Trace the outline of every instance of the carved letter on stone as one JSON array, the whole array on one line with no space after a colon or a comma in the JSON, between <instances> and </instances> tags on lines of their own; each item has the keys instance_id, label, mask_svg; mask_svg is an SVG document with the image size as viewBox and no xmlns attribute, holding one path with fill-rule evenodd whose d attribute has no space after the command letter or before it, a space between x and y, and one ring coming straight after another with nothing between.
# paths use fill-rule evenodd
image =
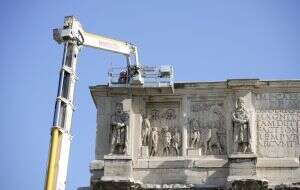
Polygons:
<instances>
[{"instance_id":1,"label":"carved letter on stone","mask_svg":"<svg viewBox=\"0 0 300 190\"><path fill-rule=\"evenodd\" d=\"M126 152L127 144L127 137L126 139L127 134L127 130L128 124L127 126L129 115L128 117L128 113L124 112L122 103L117 103L116 105L116 109L115 113L111 116L111 131L110 136L111 150L111 154L123 154Z\"/></svg>"},{"instance_id":2,"label":"carved letter on stone","mask_svg":"<svg viewBox=\"0 0 300 190\"><path fill-rule=\"evenodd\" d=\"M251 152L250 139L250 134L249 119L249 115L246 109L244 101L242 98L238 98L236 103L236 107L235 110L232 115L233 129L233 133L234 151L235 153L240 152L244 153Z\"/></svg>"}]
</instances>

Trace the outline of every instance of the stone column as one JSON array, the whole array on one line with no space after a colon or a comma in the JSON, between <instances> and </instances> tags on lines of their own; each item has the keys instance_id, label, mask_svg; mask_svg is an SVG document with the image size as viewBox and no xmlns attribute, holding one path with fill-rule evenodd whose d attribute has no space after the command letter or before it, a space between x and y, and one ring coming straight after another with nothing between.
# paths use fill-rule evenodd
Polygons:
<instances>
[{"instance_id":1,"label":"stone column","mask_svg":"<svg viewBox=\"0 0 300 190\"><path fill-rule=\"evenodd\" d=\"M142 98L143 97L134 97L132 101L132 114L133 125L131 126L132 132L131 140L132 144L132 149L133 149L132 153L132 158L133 160L137 160L141 155L141 151L142 143L141 135L143 119L143 112L144 102Z\"/></svg>"},{"instance_id":2,"label":"stone column","mask_svg":"<svg viewBox=\"0 0 300 190\"><path fill-rule=\"evenodd\" d=\"M182 130L182 156L186 156L187 155L188 141L188 112L189 104L187 96L184 96L182 99L181 106L182 118L181 116Z\"/></svg>"}]
</instances>

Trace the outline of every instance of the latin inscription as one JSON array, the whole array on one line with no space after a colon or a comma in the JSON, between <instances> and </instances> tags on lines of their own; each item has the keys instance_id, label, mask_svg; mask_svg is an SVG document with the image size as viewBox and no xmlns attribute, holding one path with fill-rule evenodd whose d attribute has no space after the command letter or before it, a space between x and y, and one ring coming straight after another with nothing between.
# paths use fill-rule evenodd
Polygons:
<instances>
[{"instance_id":1,"label":"latin inscription","mask_svg":"<svg viewBox=\"0 0 300 190\"><path fill-rule=\"evenodd\" d=\"M262 94L258 94L256 98L256 109L262 110L265 109L275 110L298 109L300 108L300 93L266 93Z\"/></svg>"},{"instance_id":2,"label":"latin inscription","mask_svg":"<svg viewBox=\"0 0 300 190\"><path fill-rule=\"evenodd\" d=\"M255 104L256 110L257 131L258 149L259 154L263 156L272 157L293 157L299 154L296 150L300 147L300 93L266 93L257 95Z\"/></svg>"},{"instance_id":3,"label":"latin inscription","mask_svg":"<svg viewBox=\"0 0 300 190\"><path fill-rule=\"evenodd\" d=\"M299 135L300 117L300 110L288 110L290 111L282 110L268 110L266 111L258 111L257 114L258 138L259 142L259 146L268 147L288 147L292 148L299 144L299 138L298 133Z\"/></svg>"}]
</instances>

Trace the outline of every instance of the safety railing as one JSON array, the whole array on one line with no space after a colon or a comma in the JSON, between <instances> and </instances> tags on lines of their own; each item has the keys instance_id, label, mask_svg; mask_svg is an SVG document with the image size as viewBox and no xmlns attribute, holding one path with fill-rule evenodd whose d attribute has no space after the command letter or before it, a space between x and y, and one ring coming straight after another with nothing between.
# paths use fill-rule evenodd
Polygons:
<instances>
[{"instance_id":1,"label":"safety railing","mask_svg":"<svg viewBox=\"0 0 300 190\"><path fill-rule=\"evenodd\" d=\"M127 67L112 67L109 69L108 76L108 81L109 87L173 87L174 83L174 76L173 67L170 65L165 65L161 66L141 66L140 70L143 80L144 81L142 85L132 85L130 82L130 78L127 74L128 72Z\"/></svg>"}]
</instances>

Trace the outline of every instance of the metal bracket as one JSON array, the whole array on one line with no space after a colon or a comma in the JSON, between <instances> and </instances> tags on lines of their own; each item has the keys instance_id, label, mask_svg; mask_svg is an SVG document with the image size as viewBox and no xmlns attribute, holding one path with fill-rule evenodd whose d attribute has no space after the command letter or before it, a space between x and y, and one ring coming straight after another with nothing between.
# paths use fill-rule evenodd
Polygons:
<instances>
[{"instance_id":1,"label":"metal bracket","mask_svg":"<svg viewBox=\"0 0 300 190\"><path fill-rule=\"evenodd\" d=\"M78 46L83 45L84 41L83 30L79 22L72 16L68 17L66 17L64 22L64 26L62 29L60 28L53 29L53 36L54 40L60 44L64 42L76 42Z\"/></svg>"},{"instance_id":2,"label":"metal bracket","mask_svg":"<svg viewBox=\"0 0 300 190\"><path fill-rule=\"evenodd\" d=\"M77 81L80 79L78 77L72 69L72 68L69 67L64 65L60 70L60 72L65 71L69 73L70 75L71 73L72 78Z\"/></svg>"},{"instance_id":3,"label":"metal bracket","mask_svg":"<svg viewBox=\"0 0 300 190\"><path fill-rule=\"evenodd\" d=\"M70 133L59 126L53 126L51 129L51 133L54 128L55 128L59 130L59 132L61 132L63 134L68 136L70 140L70 142L73 138L73 137Z\"/></svg>"},{"instance_id":4,"label":"metal bracket","mask_svg":"<svg viewBox=\"0 0 300 190\"><path fill-rule=\"evenodd\" d=\"M57 99L65 103L66 104L70 105L73 111L77 110L76 109L72 102L69 100L61 96L58 96Z\"/></svg>"}]
</instances>

